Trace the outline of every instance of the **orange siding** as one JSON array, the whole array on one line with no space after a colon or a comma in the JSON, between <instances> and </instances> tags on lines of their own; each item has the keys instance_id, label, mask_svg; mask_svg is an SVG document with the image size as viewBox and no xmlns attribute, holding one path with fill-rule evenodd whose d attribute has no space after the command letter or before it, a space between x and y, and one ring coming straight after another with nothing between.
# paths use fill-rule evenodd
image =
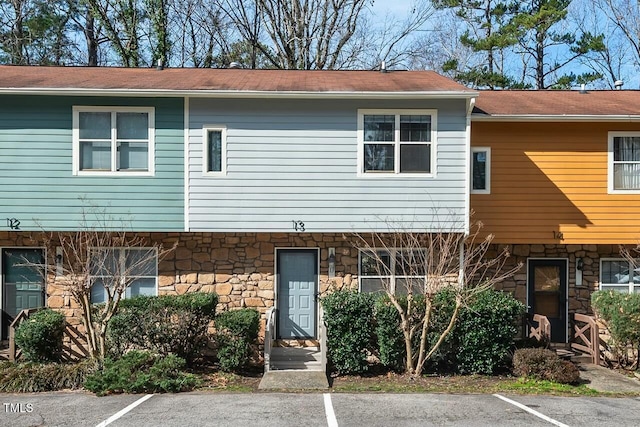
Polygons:
<instances>
[{"instance_id":1,"label":"orange siding","mask_svg":"<svg viewBox=\"0 0 640 427\"><path fill-rule=\"evenodd\" d=\"M609 131L640 131L640 123L538 123L472 122L471 146L491 147L491 195L471 194L471 206L475 213L473 220L483 221L487 232L495 234L495 243L596 244L634 244L640 242L640 195L607 195L607 152Z\"/></svg>"}]
</instances>

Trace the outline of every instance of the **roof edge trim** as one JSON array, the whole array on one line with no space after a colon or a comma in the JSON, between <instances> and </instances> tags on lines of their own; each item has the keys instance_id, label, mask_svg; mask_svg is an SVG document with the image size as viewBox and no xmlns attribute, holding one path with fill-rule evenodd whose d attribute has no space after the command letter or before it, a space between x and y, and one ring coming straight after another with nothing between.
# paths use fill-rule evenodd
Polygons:
<instances>
[{"instance_id":1,"label":"roof edge trim","mask_svg":"<svg viewBox=\"0 0 640 427\"><path fill-rule=\"evenodd\" d=\"M565 122L588 121L640 121L640 115L489 115L476 113L471 116L472 121L484 121L507 122Z\"/></svg>"}]
</instances>

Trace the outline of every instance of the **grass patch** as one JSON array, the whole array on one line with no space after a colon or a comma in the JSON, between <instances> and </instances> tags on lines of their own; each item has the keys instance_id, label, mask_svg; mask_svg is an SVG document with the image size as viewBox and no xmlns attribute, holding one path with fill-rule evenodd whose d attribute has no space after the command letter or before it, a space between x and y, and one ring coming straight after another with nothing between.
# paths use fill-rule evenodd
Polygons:
<instances>
[{"instance_id":1,"label":"grass patch","mask_svg":"<svg viewBox=\"0 0 640 427\"><path fill-rule=\"evenodd\" d=\"M557 383L545 380L540 380L524 378L519 378L501 383L496 391L526 394L540 394L563 395L590 396L598 396L606 394L589 388L585 384L573 385Z\"/></svg>"}]
</instances>

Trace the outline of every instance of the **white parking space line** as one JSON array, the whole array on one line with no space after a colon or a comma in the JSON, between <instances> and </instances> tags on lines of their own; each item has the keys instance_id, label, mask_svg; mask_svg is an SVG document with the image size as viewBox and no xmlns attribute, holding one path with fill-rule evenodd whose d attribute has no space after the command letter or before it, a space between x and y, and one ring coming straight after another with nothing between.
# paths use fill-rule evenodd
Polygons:
<instances>
[{"instance_id":1,"label":"white parking space line","mask_svg":"<svg viewBox=\"0 0 640 427\"><path fill-rule=\"evenodd\" d=\"M152 394L148 394L134 402L115 414L110 417L106 420L97 425L96 427L104 427L115 421L120 418L124 415L129 412L137 406L154 396Z\"/></svg>"},{"instance_id":2,"label":"white parking space line","mask_svg":"<svg viewBox=\"0 0 640 427\"><path fill-rule=\"evenodd\" d=\"M332 401L330 393L324 393L324 402L326 418L327 418L328 427L338 427L338 425L334 410L332 405Z\"/></svg>"},{"instance_id":3,"label":"white parking space line","mask_svg":"<svg viewBox=\"0 0 640 427\"><path fill-rule=\"evenodd\" d=\"M532 414L539 418L540 418L546 421L559 427L569 427L569 426L547 416L528 407L527 406L498 394L492 394L496 397L523 410Z\"/></svg>"}]
</instances>

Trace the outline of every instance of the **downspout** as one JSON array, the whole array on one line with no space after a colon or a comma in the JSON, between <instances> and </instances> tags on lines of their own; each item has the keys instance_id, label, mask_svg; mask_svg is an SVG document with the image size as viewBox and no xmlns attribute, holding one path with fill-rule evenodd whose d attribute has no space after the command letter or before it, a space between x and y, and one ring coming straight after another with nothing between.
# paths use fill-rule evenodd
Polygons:
<instances>
[{"instance_id":1,"label":"downspout","mask_svg":"<svg viewBox=\"0 0 640 427\"><path fill-rule=\"evenodd\" d=\"M464 229L465 235L468 236L470 232L470 218L471 210L470 206L471 174L471 117L475 104L477 98L474 97L467 99L467 101L465 143L465 160L466 164L465 195L465 212L466 210Z\"/></svg>"}]
</instances>

